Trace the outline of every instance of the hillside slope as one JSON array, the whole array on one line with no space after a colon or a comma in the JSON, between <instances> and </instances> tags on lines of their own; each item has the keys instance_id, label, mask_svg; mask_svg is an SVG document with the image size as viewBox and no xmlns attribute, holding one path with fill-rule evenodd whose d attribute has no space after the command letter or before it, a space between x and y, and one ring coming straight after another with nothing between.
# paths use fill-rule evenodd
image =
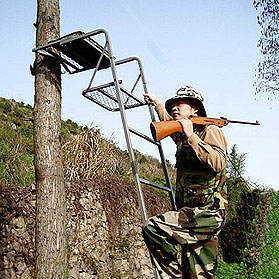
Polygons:
<instances>
[{"instance_id":1,"label":"hillside slope","mask_svg":"<svg viewBox=\"0 0 279 279\"><path fill-rule=\"evenodd\" d=\"M66 181L75 181L81 179L86 179L95 175L114 175L124 177L130 181L132 180L131 170L128 153L120 149L113 141L105 139L101 133L100 129L96 127L82 127L69 119L62 122L61 139L63 153L63 157ZM6 99L0 97L0 184L5 185L29 185L34 182L33 153L33 137L32 106ZM139 172L141 177L157 182L164 183L164 175L159 161L152 157L135 151ZM171 178L174 183L175 173L174 168L168 163Z\"/></svg>"}]
</instances>

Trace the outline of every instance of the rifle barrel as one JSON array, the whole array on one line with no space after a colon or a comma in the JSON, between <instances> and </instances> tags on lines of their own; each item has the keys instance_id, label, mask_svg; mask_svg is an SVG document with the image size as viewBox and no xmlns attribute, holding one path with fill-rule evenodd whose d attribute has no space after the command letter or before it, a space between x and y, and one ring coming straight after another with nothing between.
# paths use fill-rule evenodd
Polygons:
<instances>
[{"instance_id":1,"label":"rifle barrel","mask_svg":"<svg viewBox=\"0 0 279 279\"><path fill-rule=\"evenodd\" d=\"M228 123L234 123L241 124L256 125L260 125L259 121L257 120L254 122L241 121L233 120L228 120L228 119L224 117L220 117L220 119L222 119L226 121Z\"/></svg>"}]
</instances>

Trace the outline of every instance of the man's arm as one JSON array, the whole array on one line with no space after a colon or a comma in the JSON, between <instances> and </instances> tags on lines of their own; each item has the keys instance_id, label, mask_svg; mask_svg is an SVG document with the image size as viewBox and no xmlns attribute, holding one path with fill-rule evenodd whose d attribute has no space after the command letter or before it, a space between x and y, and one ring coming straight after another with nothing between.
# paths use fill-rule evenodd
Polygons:
<instances>
[{"instance_id":1,"label":"man's arm","mask_svg":"<svg viewBox=\"0 0 279 279\"><path fill-rule=\"evenodd\" d=\"M145 93L147 94L143 94L145 100L154 104L155 106L156 111L160 120L163 121L172 120L172 118L167 112L165 109L164 105L162 103L155 95L150 93Z\"/></svg>"},{"instance_id":2,"label":"man's arm","mask_svg":"<svg viewBox=\"0 0 279 279\"><path fill-rule=\"evenodd\" d=\"M156 105L155 108L156 111L160 120L160 121L164 121L173 120L173 118L169 115L165 109L164 105L161 103L160 103Z\"/></svg>"},{"instance_id":3,"label":"man's arm","mask_svg":"<svg viewBox=\"0 0 279 279\"><path fill-rule=\"evenodd\" d=\"M205 129L200 138L196 134L192 134L188 139L188 144L192 147L200 161L202 162L216 172L223 170L226 165L227 160L226 156L227 148L227 141L225 136L222 130L218 127L214 125L208 125Z\"/></svg>"},{"instance_id":4,"label":"man's arm","mask_svg":"<svg viewBox=\"0 0 279 279\"><path fill-rule=\"evenodd\" d=\"M160 121L164 121L173 120L173 119L167 112L163 104L162 103L155 95L149 93L147 94L143 94L145 100L151 102L155 105L155 109L160 120ZM178 140L178 133L171 135L171 137L176 144Z\"/></svg>"}]
</instances>

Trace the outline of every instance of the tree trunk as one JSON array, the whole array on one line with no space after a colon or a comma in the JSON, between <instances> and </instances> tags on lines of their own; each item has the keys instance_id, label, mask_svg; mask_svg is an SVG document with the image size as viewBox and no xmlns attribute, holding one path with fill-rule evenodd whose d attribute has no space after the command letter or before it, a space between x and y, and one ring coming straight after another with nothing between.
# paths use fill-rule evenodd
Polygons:
<instances>
[{"instance_id":1,"label":"tree trunk","mask_svg":"<svg viewBox=\"0 0 279 279\"><path fill-rule=\"evenodd\" d=\"M35 72L35 94L34 117L34 141L36 185L37 198L36 209L36 279L42 279L67 278L67 264L65 220L65 189L63 173L61 145L60 141L61 119L61 72L60 65L53 59L38 54ZM60 23L59 0L37 0L37 27L36 42L37 46L44 45L49 41L60 37Z\"/></svg>"}]
</instances>

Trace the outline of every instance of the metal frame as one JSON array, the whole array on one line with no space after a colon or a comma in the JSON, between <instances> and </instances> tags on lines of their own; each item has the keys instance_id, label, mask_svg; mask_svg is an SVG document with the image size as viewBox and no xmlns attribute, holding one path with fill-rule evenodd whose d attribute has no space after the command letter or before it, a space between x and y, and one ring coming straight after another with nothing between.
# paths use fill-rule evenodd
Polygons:
<instances>
[{"instance_id":1,"label":"metal frame","mask_svg":"<svg viewBox=\"0 0 279 279\"><path fill-rule=\"evenodd\" d=\"M115 89L114 82L110 82L105 84L83 90L82 95L88 99L92 101L106 109L113 112L118 111L120 110ZM136 96L132 94L129 90L120 85L120 90L122 95L122 99L125 95L126 99L127 100L123 103L125 108L125 109L134 108L136 107L145 105L146 103ZM101 94L105 96L105 98L103 98L103 102L99 101L97 96L94 99L94 93L97 93L97 95ZM114 91L114 95L110 92L106 91L107 87L110 91ZM105 104L109 102L115 105L111 106L107 104ZM134 102L130 105L129 103L130 101Z\"/></svg>"},{"instance_id":2,"label":"metal frame","mask_svg":"<svg viewBox=\"0 0 279 279\"><path fill-rule=\"evenodd\" d=\"M148 218L147 215L141 187L141 182L147 185L155 187L164 190L168 191L173 209L176 210L176 208L173 191L163 151L162 146L160 142L155 142L153 139L149 138L136 130L128 126L128 123L126 118L125 107L123 103L121 91L121 85L120 85L117 73L116 66L126 63L137 61L140 73L139 76L142 82L143 88L145 93L148 93L147 84L144 73L143 68L141 61L138 57L132 57L124 59L118 61L114 61L114 59L111 59L111 68L113 76L115 88L117 92L118 99L123 128L125 136L130 159L131 165L133 172L134 180L137 190L142 216L142 220L145 225ZM139 177L137 166L133 149L130 136L130 132L143 138L154 144L158 147L161 159L163 169L168 187L163 186L150 181L148 181ZM151 104L146 104L148 105L151 121L154 121L155 119L154 113ZM107 38L109 51L111 55L109 56L113 57L110 40L108 36ZM136 81L136 84L139 80L139 77Z\"/></svg>"},{"instance_id":3,"label":"metal frame","mask_svg":"<svg viewBox=\"0 0 279 279\"><path fill-rule=\"evenodd\" d=\"M123 59L117 61L113 54L110 37L107 31L103 29L99 29L87 33L79 32L75 32L69 35L50 42L46 45L35 48L33 52L52 57L59 61L68 73L72 74L91 69L94 69L93 73L88 86L82 93L83 96L104 108L110 111L119 111L121 118L123 128L134 179L143 224L146 224L148 218L142 191L141 183L163 190L168 192L173 209L176 210L176 208L173 191L161 143L155 141L151 138L128 126L125 110L131 108L147 105L151 119L151 121L155 121L154 111L151 104L148 104L133 94L134 90L141 80L144 92L148 93L147 85L141 61L138 57L131 57ZM140 178L130 135L132 133L144 139L158 147L167 186L160 185L156 183ZM118 78L117 66L132 62L137 62L139 70L139 74L135 82L131 91L128 90L121 86L121 82ZM107 68L111 68L111 72L113 80L112 82L92 87L92 84L98 71ZM104 98L106 98L119 105L114 109L89 95L94 91L104 95ZM101 46L91 38L99 34L103 34L105 38L105 45ZM87 51L91 51L96 55L100 57L95 57L85 52L77 53L75 47L82 50L82 45L86 47ZM128 105L123 101L123 97L132 98L134 103L133 105ZM112 86L114 87L116 97L112 94L108 93L105 89ZM153 269L155 278L159 278L158 272L153 264ZM69 59L62 58L59 52L67 56ZM88 58L91 61L83 61Z\"/></svg>"},{"instance_id":4,"label":"metal frame","mask_svg":"<svg viewBox=\"0 0 279 279\"><path fill-rule=\"evenodd\" d=\"M58 39L53 40L42 46L37 47L32 50L34 52L57 59L69 74L73 74L91 69L96 68L96 70L105 69L110 67L110 58L109 53L107 48L106 43L102 46L91 38L97 35L106 32L103 28L86 33L81 31L77 31L65 36ZM62 55L59 54L61 51ZM98 59L98 54L100 55ZM74 50L78 49L78 51Z\"/></svg>"}]
</instances>

